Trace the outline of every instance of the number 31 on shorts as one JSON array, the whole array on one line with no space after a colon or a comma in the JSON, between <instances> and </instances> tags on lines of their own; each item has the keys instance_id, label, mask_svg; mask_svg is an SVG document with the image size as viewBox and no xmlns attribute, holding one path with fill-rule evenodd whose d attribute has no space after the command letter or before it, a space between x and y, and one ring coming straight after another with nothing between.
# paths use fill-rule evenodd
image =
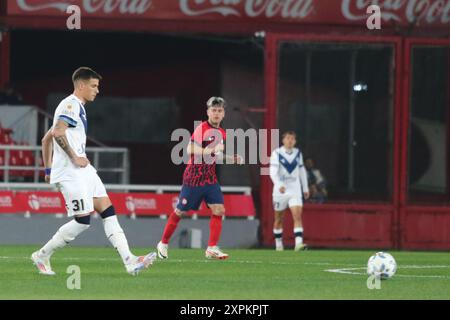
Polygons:
<instances>
[{"instance_id":1,"label":"number 31 on shorts","mask_svg":"<svg viewBox=\"0 0 450 320\"><path fill-rule=\"evenodd\" d=\"M73 211L76 212L81 210L84 211L85 209L84 200L82 199L78 200L74 200L72 201L73 207Z\"/></svg>"}]
</instances>

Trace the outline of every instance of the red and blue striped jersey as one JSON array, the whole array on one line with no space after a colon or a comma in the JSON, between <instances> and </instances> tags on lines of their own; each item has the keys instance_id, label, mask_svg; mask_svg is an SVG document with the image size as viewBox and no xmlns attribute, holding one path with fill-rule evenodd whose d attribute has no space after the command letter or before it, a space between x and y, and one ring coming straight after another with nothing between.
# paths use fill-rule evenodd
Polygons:
<instances>
[{"instance_id":1,"label":"red and blue striped jersey","mask_svg":"<svg viewBox=\"0 0 450 320\"><path fill-rule=\"evenodd\" d=\"M207 184L213 184L217 183L216 168L216 155L212 154L210 156L192 155L191 156L183 175L183 185L194 186L203 186ZM191 142L196 144L204 148L208 146L213 147L221 143L224 144L226 139L226 131L222 128L216 128L210 125L208 121L204 121L194 131L191 137Z\"/></svg>"}]
</instances>

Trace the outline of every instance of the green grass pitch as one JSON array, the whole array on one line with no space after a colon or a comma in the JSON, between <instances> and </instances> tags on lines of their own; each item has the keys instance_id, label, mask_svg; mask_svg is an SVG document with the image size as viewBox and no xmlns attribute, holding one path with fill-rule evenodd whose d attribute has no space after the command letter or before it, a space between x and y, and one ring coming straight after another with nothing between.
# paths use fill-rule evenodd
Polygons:
<instances>
[{"instance_id":1,"label":"green grass pitch","mask_svg":"<svg viewBox=\"0 0 450 320\"><path fill-rule=\"evenodd\" d=\"M396 275L392 279L381 281L381 289L368 290L365 272L366 262L373 251L327 250L311 250L303 252L264 250L226 250L230 255L230 259L223 261L211 261L204 258L203 250L191 249L170 249L170 259L163 261L159 260L152 266L134 278L126 273L117 253L112 248L93 248L67 247L56 253L52 259L52 266L57 275L52 277L39 275L28 256L38 247L30 246L0 246L0 299L159 299L180 300L201 299L214 300L241 299L245 300L302 299L450 299L450 254L443 252L398 252L390 251L396 259L399 267ZM70 265L78 265L81 271L81 290L68 290L67 279L71 275L65 272ZM133 251L138 254L145 254L149 249L138 248Z\"/></svg>"}]
</instances>

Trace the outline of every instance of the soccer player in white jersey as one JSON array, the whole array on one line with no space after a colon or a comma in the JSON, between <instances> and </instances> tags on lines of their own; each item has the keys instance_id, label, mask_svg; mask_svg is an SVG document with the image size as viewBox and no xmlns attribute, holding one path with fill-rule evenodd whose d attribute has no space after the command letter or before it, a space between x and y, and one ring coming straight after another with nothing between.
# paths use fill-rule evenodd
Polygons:
<instances>
[{"instance_id":1,"label":"soccer player in white jersey","mask_svg":"<svg viewBox=\"0 0 450 320\"><path fill-rule=\"evenodd\" d=\"M305 250L306 246L303 242L303 237L302 212L303 203L302 192L305 199L309 199L309 193L306 170L305 170L301 151L295 147L296 143L296 134L292 131L287 131L282 136L282 142L283 146L274 150L271 156L270 163L270 176L274 185L273 192L273 202L275 214L274 225L273 229L277 251L281 251L284 249L282 240L283 228L283 215L288 206L292 214L294 224L295 246L295 251Z\"/></svg>"},{"instance_id":2,"label":"soccer player in white jersey","mask_svg":"<svg viewBox=\"0 0 450 320\"><path fill-rule=\"evenodd\" d=\"M87 102L92 102L99 92L99 81L103 78L91 68L81 67L74 72L72 79L74 86L74 93L62 100L56 109L52 127L42 139L42 150L45 169L45 181L57 185L65 199L68 216L74 219L60 227L53 237L40 249L32 254L32 259L41 274L50 275L55 274L50 265L50 258L56 250L62 248L72 241L90 226L90 214L95 211L99 213L103 220L104 229L107 237L119 254L129 274L136 275L143 269L151 265L156 258L156 253L150 253L145 256L136 256L131 253L126 237L119 223L114 209L103 184L96 171L87 158L85 151L86 142L87 122L85 106Z\"/></svg>"}]
</instances>

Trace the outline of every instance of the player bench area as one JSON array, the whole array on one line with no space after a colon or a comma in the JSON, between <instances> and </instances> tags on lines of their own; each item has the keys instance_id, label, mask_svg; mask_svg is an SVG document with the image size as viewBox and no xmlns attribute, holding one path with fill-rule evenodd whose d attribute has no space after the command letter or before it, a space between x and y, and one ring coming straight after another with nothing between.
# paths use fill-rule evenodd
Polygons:
<instances>
[{"instance_id":1,"label":"player bench area","mask_svg":"<svg viewBox=\"0 0 450 320\"><path fill-rule=\"evenodd\" d=\"M54 186L46 184L24 183L0 183L0 244L39 244L48 233L58 227L61 223L60 218L66 218L64 199ZM144 247L155 246L160 239L168 215L172 212L178 198L179 186L153 185L106 185L110 197L115 207L122 226L133 246ZM255 215L255 210L250 187L237 187L223 186L226 214L223 223L221 246L231 248L247 248L257 246L259 221ZM203 245L207 242L209 231L209 218L210 212L203 203L199 210L190 212L183 220L179 228L174 235L173 247L195 247ZM104 233L99 219L94 216L94 220L89 231L83 236L73 242L74 246L108 246L109 244L104 238Z\"/></svg>"}]
</instances>

